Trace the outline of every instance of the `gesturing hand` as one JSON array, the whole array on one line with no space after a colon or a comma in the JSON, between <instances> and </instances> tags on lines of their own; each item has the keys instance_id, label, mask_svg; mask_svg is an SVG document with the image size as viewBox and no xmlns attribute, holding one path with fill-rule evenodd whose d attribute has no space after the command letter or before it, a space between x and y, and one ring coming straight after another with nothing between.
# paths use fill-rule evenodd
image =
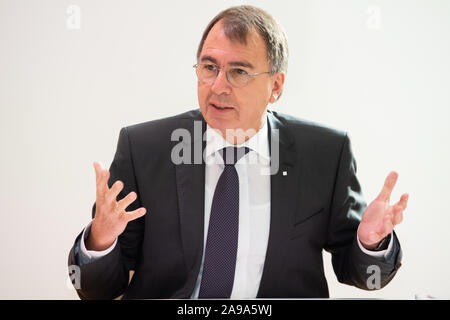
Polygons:
<instances>
[{"instance_id":1,"label":"gesturing hand","mask_svg":"<svg viewBox=\"0 0 450 320\"><path fill-rule=\"evenodd\" d=\"M96 175L96 210L94 219L91 226L91 230L86 242L86 248L89 250L101 251L106 249L112 245L117 237L124 231L128 222L136 219L142 216L146 213L146 209L142 207L130 212L124 211L130 204L136 200L137 196L136 192L131 192L118 202L116 198L124 187L123 181L117 181L109 188L107 183L110 176L109 171L103 168L98 162L94 162L94 166Z\"/></svg>"},{"instance_id":2,"label":"gesturing hand","mask_svg":"<svg viewBox=\"0 0 450 320\"><path fill-rule=\"evenodd\" d=\"M379 195L366 209L364 213L358 229L358 236L361 243L367 250L375 249L381 240L391 233L395 225L399 224L403 219L403 212L406 208L409 195L404 193L395 205L390 205L390 196L398 177L397 172L391 172L387 177L384 185Z\"/></svg>"}]
</instances>

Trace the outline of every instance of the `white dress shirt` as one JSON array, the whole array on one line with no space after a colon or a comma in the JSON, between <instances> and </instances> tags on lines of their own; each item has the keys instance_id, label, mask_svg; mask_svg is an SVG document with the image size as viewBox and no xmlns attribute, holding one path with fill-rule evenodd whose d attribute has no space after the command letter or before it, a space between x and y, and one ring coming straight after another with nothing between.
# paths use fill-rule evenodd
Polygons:
<instances>
[{"instance_id":1,"label":"white dress shirt","mask_svg":"<svg viewBox=\"0 0 450 320\"><path fill-rule=\"evenodd\" d=\"M229 146L248 147L250 151L236 162L235 166L239 179L239 227L237 255L234 284L230 299L237 299L256 298L263 270L270 228L270 175L264 173L270 172L270 159L267 118L261 129L253 136L244 143L239 145L232 145L224 139L222 135L207 125L206 133L205 168L205 190L204 249L206 244L212 201L218 180L224 169L223 158L217 151ZM204 250L200 271L192 298L197 298L201 282L205 251Z\"/></svg>"},{"instance_id":2,"label":"white dress shirt","mask_svg":"<svg viewBox=\"0 0 450 320\"><path fill-rule=\"evenodd\" d=\"M239 145L233 145L227 142L218 132L207 125L206 136L207 140L205 154L205 201L204 224L204 249L206 244L212 200L217 182L224 168L223 160L218 151L228 146L247 147L251 150L236 162L235 166L239 179L239 225L237 257L234 282L231 299L245 299L256 298L260 283L263 270L270 229L270 175L266 174L270 171L270 157L267 118L262 127L258 132L244 143ZM117 243L117 239L111 247L104 251L99 252L86 250L84 241L88 234L90 227L90 223L86 228L81 239L78 252L81 264L92 262L111 252ZM370 251L364 248L358 238L358 244L363 252L372 256L382 258L387 256L392 248L392 235L387 250L379 251ZM203 250L202 262L196 284L191 298L198 298L204 261L205 250Z\"/></svg>"}]
</instances>

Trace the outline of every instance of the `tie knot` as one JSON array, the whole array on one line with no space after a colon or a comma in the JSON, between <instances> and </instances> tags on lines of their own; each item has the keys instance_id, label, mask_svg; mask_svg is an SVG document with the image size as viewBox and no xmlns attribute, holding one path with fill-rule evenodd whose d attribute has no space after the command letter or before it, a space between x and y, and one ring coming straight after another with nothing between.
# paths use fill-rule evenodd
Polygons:
<instances>
[{"instance_id":1,"label":"tie knot","mask_svg":"<svg viewBox=\"0 0 450 320\"><path fill-rule=\"evenodd\" d=\"M250 151L251 150L247 147L228 147L224 148L219 151L223 159L225 165L230 165L234 166L237 161Z\"/></svg>"}]
</instances>

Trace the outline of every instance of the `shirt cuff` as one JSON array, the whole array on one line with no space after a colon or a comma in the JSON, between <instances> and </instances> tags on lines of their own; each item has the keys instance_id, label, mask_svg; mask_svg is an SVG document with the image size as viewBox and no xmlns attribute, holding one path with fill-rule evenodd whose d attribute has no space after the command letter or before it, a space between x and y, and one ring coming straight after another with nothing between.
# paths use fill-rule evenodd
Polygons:
<instances>
[{"instance_id":1,"label":"shirt cuff","mask_svg":"<svg viewBox=\"0 0 450 320\"><path fill-rule=\"evenodd\" d=\"M81 260L83 261L87 261L92 262L100 258L105 256L111 252L115 247L117 243L117 238L111 246L105 250L101 251L87 250L85 244L85 240L88 236L90 232L92 221L91 221L85 229L84 228L83 234L80 240L80 254L82 255Z\"/></svg>"},{"instance_id":2,"label":"shirt cuff","mask_svg":"<svg viewBox=\"0 0 450 320\"><path fill-rule=\"evenodd\" d=\"M387 259L392 250L393 244L393 232L391 232L391 235L389 243L387 249L379 251L374 251L366 249L361 243L358 236L357 234L357 241L360 248L364 253L373 257Z\"/></svg>"}]
</instances>

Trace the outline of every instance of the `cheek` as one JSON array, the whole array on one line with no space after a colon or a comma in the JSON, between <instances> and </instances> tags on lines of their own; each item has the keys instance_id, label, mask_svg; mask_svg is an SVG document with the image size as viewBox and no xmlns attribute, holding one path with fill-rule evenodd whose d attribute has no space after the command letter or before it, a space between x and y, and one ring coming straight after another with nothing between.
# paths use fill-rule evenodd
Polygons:
<instances>
[{"instance_id":1,"label":"cheek","mask_svg":"<svg viewBox=\"0 0 450 320\"><path fill-rule=\"evenodd\" d=\"M244 127L251 127L258 126L260 120L263 113L266 109L267 103L265 103L265 98L261 95L254 95L246 99L240 103L239 115L239 119L243 126Z\"/></svg>"},{"instance_id":2,"label":"cheek","mask_svg":"<svg viewBox=\"0 0 450 320\"><path fill-rule=\"evenodd\" d=\"M265 102L266 100L266 104L267 102L268 104L272 96L273 86L270 82L269 82L265 88L264 93L263 91Z\"/></svg>"},{"instance_id":3,"label":"cheek","mask_svg":"<svg viewBox=\"0 0 450 320\"><path fill-rule=\"evenodd\" d=\"M253 103L258 106L259 109L263 108L264 109L267 105L269 102L272 92L272 83L270 79L259 78L257 84L255 81L255 86Z\"/></svg>"},{"instance_id":4,"label":"cheek","mask_svg":"<svg viewBox=\"0 0 450 320\"><path fill-rule=\"evenodd\" d=\"M197 93L199 105L201 109L205 108L206 101L208 94L209 90L206 86L199 83L197 87Z\"/></svg>"}]
</instances>

